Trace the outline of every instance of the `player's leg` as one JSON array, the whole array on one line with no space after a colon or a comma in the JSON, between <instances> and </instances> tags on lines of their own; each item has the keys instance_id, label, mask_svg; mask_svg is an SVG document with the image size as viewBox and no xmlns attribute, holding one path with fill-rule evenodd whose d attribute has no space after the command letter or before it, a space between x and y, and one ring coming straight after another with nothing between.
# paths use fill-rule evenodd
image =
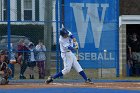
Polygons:
<instances>
[{"instance_id":1,"label":"player's leg","mask_svg":"<svg viewBox=\"0 0 140 93\"><path fill-rule=\"evenodd\" d=\"M50 76L54 79L55 79L64 75L70 72L72 66L73 65L69 63L71 62L64 62L64 69L60 72L52 76Z\"/></svg>"},{"instance_id":2,"label":"player's leg","mask_svg":"<svg viewBox=\"0 0 140 93\"><path fill-rule=\"evenodd\" d=\"M70 72L72 65L71 56L68 54L64 57L63 58L64 69L60 72L52 76L49 76L47 80L46 79L45 83L49 83L53 81L53 79L55 79L64 75Z\"/></svg>"},{"instance_id":3,"label":"player's leg","mask_svg":"<svg viewBox=\"0 0 140 93\"><path fill-rule=\"evenodd\" d=\"M87 76L80 65L78 61L77 63L77 60L75 56L73 57L74 59L73 66L78 73L82 76L86 83L91 83L91 81Z\"/></svg>"},{"instance_id":4,"label":"player's leg","mask_svg":"<svg viewBox=\"0 0 140 93\"><path fill-rule=\"evenodd\" d=\"M85 81L89 80L88 79L85 73L78 62L74 62L73 66L78 73L82 76Z\"/></svg>"},{"instance_id":5,"label":"player's leg","mask_svg":"<svg viewBox=\"0 0 140 93\"><path fill-rule=\"evenodd\" d=\"M68 64L71 62L69 62L67 65L65 61L64 63L64 69L60 72L56 74L53 76L51 77L54 79L55 79L64 75L70 72L72 66L71 65L73 64Z\"/></svg>"}]
</instances>

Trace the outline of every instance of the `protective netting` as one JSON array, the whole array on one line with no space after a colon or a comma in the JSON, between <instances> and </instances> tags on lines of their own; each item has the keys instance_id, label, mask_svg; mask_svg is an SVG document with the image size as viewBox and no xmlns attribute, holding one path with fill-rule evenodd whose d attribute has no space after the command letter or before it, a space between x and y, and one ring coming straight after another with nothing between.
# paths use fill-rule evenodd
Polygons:
<instances>
[{"instance_id":1,"label":"protective netting","mask_svg":"<svg viewBox=\"0 0 140 93\"><path fill-rule=\"evenodd\" d=\"M8 56L9 63L9 67L11 68L13 73L10 78L13 79L26 79L24 78L31 79L43 79L46 77L44 76L49 76L51 71L56 72L56 43L57 45L56 38L56 19L55 15L56 11L56 1L54 0L0 0L0 34L0 49L5 51L5 55Z\"/></svg>"}]
</instances>

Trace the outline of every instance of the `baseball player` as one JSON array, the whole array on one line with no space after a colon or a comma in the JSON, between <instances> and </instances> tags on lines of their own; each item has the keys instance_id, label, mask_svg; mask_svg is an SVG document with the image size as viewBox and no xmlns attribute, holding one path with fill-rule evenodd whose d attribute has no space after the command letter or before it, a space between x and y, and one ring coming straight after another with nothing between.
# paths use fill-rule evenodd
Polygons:
<instances>
[{"instance_id":1,"label":"baseball player","mask_svg":"<svg viewBox=\"0 0 140 93\"><path fill-rule=\"evenodd\" d=\"M53 82L53 80L70 72L70 71L72 67L82 76L86 83L92 83L90 79L88 78L87 77L83 70L78 62L76 57L74 53L72 52L75 51L77 49L77 45L76 47L73 47L73 42L76 42L76 40L70 31L69 31L64 28L63 27L61 31L60 29L60 35L59 40L60 46L61 56L63 60L64 65L64 69L60 72L52 76L49 76L47 80L44 82L48 84L52 82Z\"/></svg>"},{"instance_id":2,"label":"baseball player","mask_svg":"<svg viewBox=\"0 0 140 93\"><path fill-rule=\"evenodd\" d=\"M6 56L3 50L2 52L1 50L0 55L0 85L4 85L9 83L8 79L11 74L12 74L12 70L9 68L7 63L9 62L6 62L7 57Z\"/></svg>"}]
</instances>

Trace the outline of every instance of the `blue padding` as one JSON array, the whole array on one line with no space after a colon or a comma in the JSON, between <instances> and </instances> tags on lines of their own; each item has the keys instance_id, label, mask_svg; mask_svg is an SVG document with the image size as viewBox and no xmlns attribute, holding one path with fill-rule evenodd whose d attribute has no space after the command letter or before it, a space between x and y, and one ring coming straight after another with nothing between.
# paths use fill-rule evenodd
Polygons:
<instances>
[{"instance_id":1,"label":"blue padding","mask_svg":"<svg viewBox=\"0 0 140 93\"><path fill-rule=\"evenodd\" d=\"M93 88L36 88L34 89L7 89L3 90L5 89L0 89L0 93L140 93L140 91L136 90L123 90L111 89L107 89Z\"/></svg>"}]
</instances>

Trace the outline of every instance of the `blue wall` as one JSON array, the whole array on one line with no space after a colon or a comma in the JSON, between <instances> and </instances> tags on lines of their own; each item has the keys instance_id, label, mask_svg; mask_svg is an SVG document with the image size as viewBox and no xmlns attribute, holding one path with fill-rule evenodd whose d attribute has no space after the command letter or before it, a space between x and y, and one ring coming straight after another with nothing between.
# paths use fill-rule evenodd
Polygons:
<instances>
[{"instance_id":1,"label":"blue wall","mask_svg":"<svg viewBox=\"0 0 140 93\"><path fill-rule=\"evenodd\" d=\"M118 29L119 31L118 22L119 22L118 19L119 18L118 14L119 10L119 5L118 7L119 0L65 0L64 13L64 18L65 27L72 32L77 39L78 42L80 47L79 51L80 63L81 64L83 68L116 68L118 64ZM107 52L104 52L104 50L107 50Z\"/></svg>"}]
</instances>

